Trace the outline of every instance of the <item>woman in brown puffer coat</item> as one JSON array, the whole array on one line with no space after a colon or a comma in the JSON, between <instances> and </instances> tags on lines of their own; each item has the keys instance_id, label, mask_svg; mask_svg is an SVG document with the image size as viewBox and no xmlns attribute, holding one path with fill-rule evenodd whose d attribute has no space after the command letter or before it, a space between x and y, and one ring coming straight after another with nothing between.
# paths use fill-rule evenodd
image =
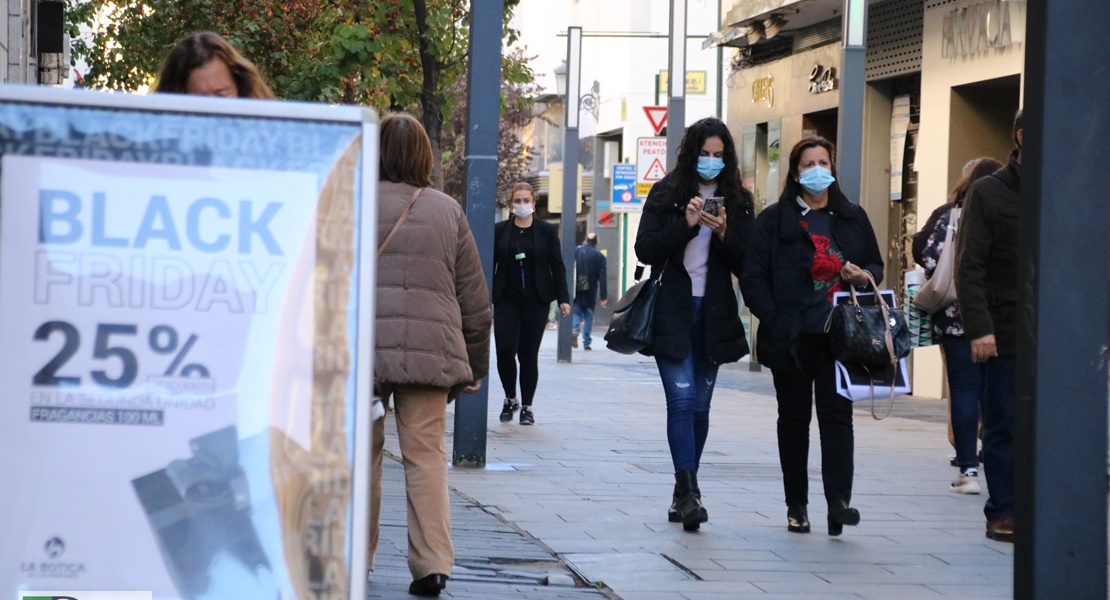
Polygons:
<instances>
[{"instance_id":1,"label":"woman in brown puffer coat","mask_svg":"<svg viewBox=\"0 0 1110 600\"><path fill-rule=\"evenodd\" d=\"M488 370L491 317L488 291L474 239L459 202L431 188L432 150L427 134L417 119L405 114L391 114L381 122L380 171L378 222L379 255L377 267L375 379L384 398L392 395L406 480L408 515L408 564L413 577L410 594L436 596L445 586L454 561L450 532L447 459L444 443L447 402L460 391L477 392ZM371 525L369 564L372 571L379 530L385 418L374 421L372 444Z\"/></svg>"}]
</instances>

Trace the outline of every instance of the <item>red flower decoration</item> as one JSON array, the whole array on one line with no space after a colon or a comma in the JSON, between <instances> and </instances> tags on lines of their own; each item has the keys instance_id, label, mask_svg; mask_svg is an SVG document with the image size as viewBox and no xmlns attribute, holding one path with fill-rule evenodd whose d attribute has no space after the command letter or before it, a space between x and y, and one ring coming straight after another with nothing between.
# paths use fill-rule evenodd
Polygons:
<instances>
[{"instance_id":1,"label":"red flower decoration","mask_svg":"<svg viewBox=\"0 0 1110 600\"><path fill-rule=\"evenodd\" d=\"M827 298L830 302L833 300L833 297L836 292L844 291L842 289L841 283L842 282L838 281L828 289Z\"/></svg>"},{"instance_id":2,"label":"red flower decoration","mask_svg":"<svg viewBox=\"0 0 1110 600\"><path fill-rule=\"evenodd\" d=\"M824 254L828 253L831 247L831 242L829 238L825 236L815 234L811 234L811 237L816 249L816 254Z\"/></svg>"},{"instance_id":3,"label":"red flower decoration","mask_svg":"<svg viewBox=\"0 0 1110 600\"><path fill-rule=\"evenodd\" d=\"M811 268L811 275L815 281L820 282L828 281L838 277L843 265L840 259L835 254L821 253L815 255L813 264Z\"/></svg>"},{"instance_id":4,"label":"red flower decoration","mask_svg":"<svg viewBox=\"0 0 1110 600\"><path fill-rule=\"evenodd\" d=\"M809 227L807 222L803 221L800 221L800 225L804 230L808 230Z\"/></svg>"}]
</instances>

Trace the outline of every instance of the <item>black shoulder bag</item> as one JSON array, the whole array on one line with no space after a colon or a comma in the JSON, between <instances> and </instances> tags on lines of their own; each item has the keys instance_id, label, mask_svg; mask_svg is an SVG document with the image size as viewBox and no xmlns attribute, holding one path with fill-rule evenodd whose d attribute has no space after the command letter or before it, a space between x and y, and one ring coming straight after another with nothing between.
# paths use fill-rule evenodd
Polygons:
<instances>
[{"instance_id":1,"label":"black shoulder bag","mask_svg":"<svg viewBox=\"0 0 1110 600\"><path fill-rule=\"evenodd\" d=\"M653 315L656 298L667 263L665 263L657 276L641 281L630 287L614 306L614 314L604 338L609 349L622 354L633 354L651 346L653 339Z\"/></svg>"}]
</instances>

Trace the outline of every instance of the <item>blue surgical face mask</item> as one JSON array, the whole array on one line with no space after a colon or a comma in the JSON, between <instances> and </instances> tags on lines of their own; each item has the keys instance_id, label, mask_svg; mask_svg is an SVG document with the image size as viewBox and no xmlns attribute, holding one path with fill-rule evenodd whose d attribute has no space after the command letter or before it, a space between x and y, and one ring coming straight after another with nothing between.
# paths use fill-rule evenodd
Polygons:
<instances>
[{"instance_id":1,"label":"blue surgical face mask","mask_svg":"<svg viewBox=\"0 0 1110 600\"><path fill-rule=\"evenodd\" d=\"M799 177L799 182L809 193L817 195L823 193L836 179L832 175L829 169L819 166L814 166L802 172Z\"/></svg>"},{"instance_id":2,"label":"blue surgical face mask","mask_svg":"<svg viewBox=\"0 0 1110 600\"><path fill-rule=\"evenodd\" d=\"M704 180L714 180L724 168L724 159L710 156L699 156L697 170L700 177Z\"/></svg>"}]
</instances>

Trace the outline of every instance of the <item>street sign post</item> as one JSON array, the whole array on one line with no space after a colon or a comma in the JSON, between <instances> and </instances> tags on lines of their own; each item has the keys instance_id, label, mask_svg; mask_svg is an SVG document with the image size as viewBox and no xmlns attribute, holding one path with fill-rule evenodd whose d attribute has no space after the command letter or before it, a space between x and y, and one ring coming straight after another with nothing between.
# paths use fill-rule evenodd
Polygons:
<instances>
[{"instance_id":1,"label":"street sign post","mask_svg":"<svg viewBox=\"0 0 1110 600\"><path fill-rule=\"evenodd\" d=\"M0 405L0 478L9 492L0 496L0 597L13 598L27 590L132 590L157 598L365 598L368 536L370 413L372 379L378 127L375 114L365 109L171 95L134 96L6 86L0 88L0 374L6 398Z\"/></svg>"},{"instance_id":2,"label":"street sign post","mask_svg":"<svg viewBox=\"0 0 1110 600\"><path fill-rule=\"evenodd\" d=\"M642 199L646 198L652 186L666 175L667 137L651 137L649 138L638 138L637 142L636 191L636 196Z\"/></svg>"},{"instance_id":3,"label":"street sign post","mask_svg":"<svg viewBox=\"0 0 1110 600\"><path fill-rule=\"evenodd\" d=\"M614 164L612 175L612 189L611 212L616 213L638 212L642 210L644 196L637 196L636 190L637 184L636 165L626 164Z\"/></svg>"}]
</instances>

